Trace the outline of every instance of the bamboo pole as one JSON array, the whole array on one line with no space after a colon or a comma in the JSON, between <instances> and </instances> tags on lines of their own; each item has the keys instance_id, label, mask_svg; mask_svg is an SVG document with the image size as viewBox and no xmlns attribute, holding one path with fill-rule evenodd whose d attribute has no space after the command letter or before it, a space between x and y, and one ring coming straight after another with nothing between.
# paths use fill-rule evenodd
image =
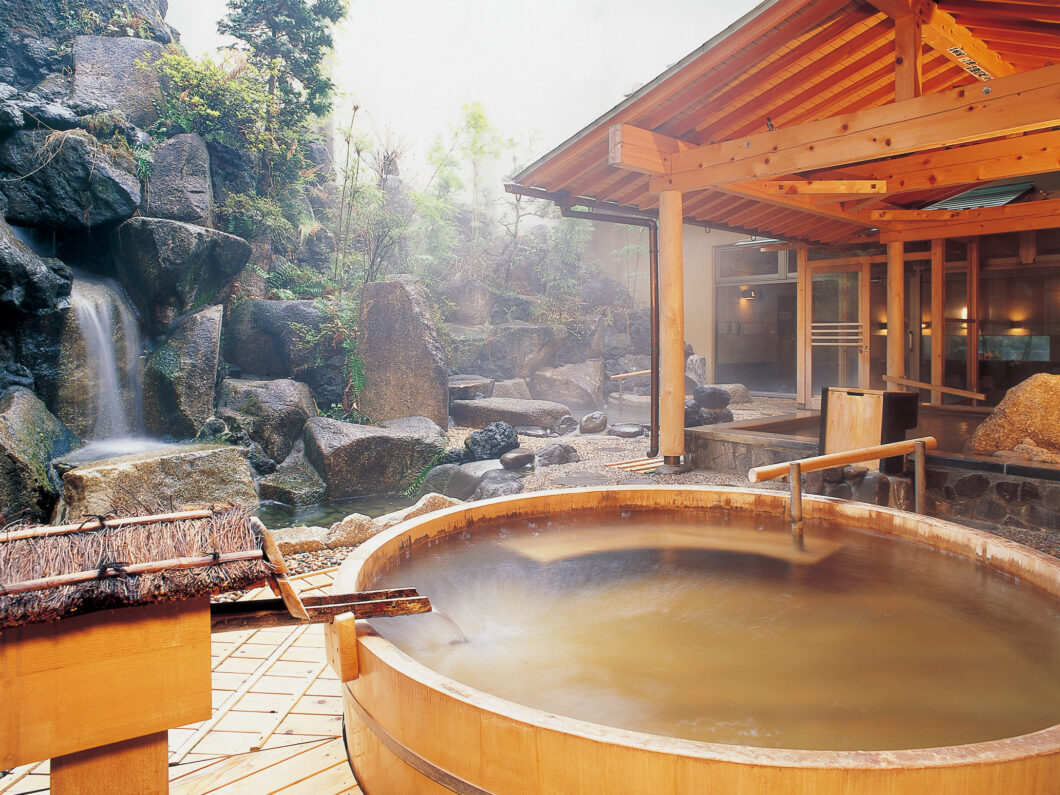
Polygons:
<instances>
[{"instance_id":1,"label":"bamboo pole","mask_svg":"<svg viewBox=\"0 0 1060 795\"><path fill-rule=\"evenodd\" d=\"M14 594L70 585L104 578L154 573L169 570L196 568L214 565L260 559L264 556L260 549L196 557L185 557L134 564L107 564L96 569L53 576L4 585L0 584L0 594Z\"/></svg>"},{"instance_id":2,"label":"bamboo pole","mask_svg":"<svg viewBox=\"0 0 1060 795\"><path fill-rule=\"evenodd\" d=\"M90 531L106 528L114 528L172 521L210 518L214 512L208 509L193 510L135 517L105 519L101 522L98 518L93 517L82 522L50 527L38 527L4 532L0 533L0 542L59 535Z\"/></svg>"},{"instance_id":3,"label":"bamboo pole","mask_svg":"<svg viewBox=\"0 0 1060 795\"><path fill-rule=\"evenodd\" d=\"M685 389L683 263L683 216L682 193L678 191L664 191L659 194L660 270L661 298L660 303L660 382L660 450L666 464L677 465L684 453L684 401Z\"/></svg>"},{"instance_id":4,"label":"bamboo pole","mask_svg":"<svg viewBox=\"0 0 1060 795\"><path fill-rule=\"evenodd\" d=\"M802 473L806 473L870 460L908 454L914 451L916 442L923 441L925 449L935 449L938 443L934 437L920 437L922 438L862 448L806 458L798 461ZM774 479L789 474L789 462L757 467L748 470L748 480L753 483Z\"/></svg>"}]
</instances>

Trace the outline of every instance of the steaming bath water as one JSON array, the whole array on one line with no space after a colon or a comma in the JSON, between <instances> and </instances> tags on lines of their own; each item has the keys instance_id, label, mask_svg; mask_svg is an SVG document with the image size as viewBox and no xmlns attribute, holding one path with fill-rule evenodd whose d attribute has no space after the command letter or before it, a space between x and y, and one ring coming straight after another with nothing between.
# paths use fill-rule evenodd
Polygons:
<instances>
[{"instance_id":1,"label":"steaming bath water","mask_svg":"<svg viewBox=\"0 0 1060 795\"><path fill-rule=\"evenodd\" d=\"M373 586L415 586L460 629L433 614L371 621L375 627L409 655L438 672L491 694L546 711L611 726L704 741L800 749L873 750L954 745L1015 736L1060 722L1060 628L1056 601L985 567L894 539L835 528L814 528L806 546L830 542L835 551L812 565L761 555L686 549L616 551L541 562L540 543L552 533L575 541L597 533L641 535L651 528L730 535L737 522L721 527L704 516L641 511L580 519L512 521L410 550L401 564L378 579ZM752 525L739 528L760 542L765 533L783 543L784 527Z\"/></svg>"}]
</instances>

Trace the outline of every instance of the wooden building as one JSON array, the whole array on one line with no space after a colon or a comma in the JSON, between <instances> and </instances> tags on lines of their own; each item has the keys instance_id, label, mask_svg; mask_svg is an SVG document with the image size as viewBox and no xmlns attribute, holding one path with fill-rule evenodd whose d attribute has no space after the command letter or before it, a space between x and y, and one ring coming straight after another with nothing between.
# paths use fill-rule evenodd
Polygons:
<instances>
[{"instance_id":1,"label":"wooden building","mask_svg":"<svg viewBox=\"0 0 1060 795\"><path fill-rule=\"evenodd\" d=\"M987 388L994 399L1021 371L987 365L1016 336L1024 347L1022 366L1028 373L1060 362L1060 269L1060 197L1050 198L1060 187L1060 6L1052 0L768 0L514 178L510 190L549 198L567 209L657 219L660 243L661 369L661 453L673 462L683 455L684 299L683 237L690 224L779 240L771 248L784 251L783 275L795 274L795 385L800 405L811 406L822 385L901 388L925 382L931 403ZM738 300L755 300L753 285Z\"/></svg>"}]
</instances>

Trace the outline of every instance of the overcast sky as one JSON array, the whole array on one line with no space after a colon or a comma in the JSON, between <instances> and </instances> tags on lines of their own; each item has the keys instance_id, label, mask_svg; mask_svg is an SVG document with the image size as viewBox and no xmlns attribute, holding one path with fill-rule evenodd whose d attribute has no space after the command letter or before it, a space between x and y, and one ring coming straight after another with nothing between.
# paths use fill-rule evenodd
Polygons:
<instances>
[{"instance_id":1,"label":"overcast sky","mask_svg":"<svg viewBox=\"0 0 1060 795\"><path fill-rule=\"evenodd\" d=\"M485 106L488 117L506 135L530 142L527 157L535 160L622 100L624 95L650 80L756 6L755 0L432 0L351 0L349 14L336 36L337 123L344 122L354 101L361 106L359 126L380 133L390 130L408 143L410 161L417 162L436 135L458 120L462 106L476 100ZM225 11L224 0L170 0L167 20L181 32L184 45L194 56L213 51L222 42L216 33L216 21Z\"/></svg>"}]
</instances>

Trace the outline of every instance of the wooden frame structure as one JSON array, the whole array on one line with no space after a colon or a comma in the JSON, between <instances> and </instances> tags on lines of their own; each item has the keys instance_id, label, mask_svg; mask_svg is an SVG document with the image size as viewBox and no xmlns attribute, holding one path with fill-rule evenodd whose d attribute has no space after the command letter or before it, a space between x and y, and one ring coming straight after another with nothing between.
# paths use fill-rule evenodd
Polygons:
<instances>
[{"instance_id":1,"label":"wooden frame structure","mask_svg":"<svg viewBox=\"0 0 1060 795\"><path fill-rule=\"evenodd\" d=\"M683 298L682 227L688 223L781 239L798 246L799 396L804 406L810 395L808 378L810 275L808 249L886 246L888 297L887 376L906 378L904 268L908 241L932 241L932 308L942 317L943 238L975 236L1059 227L1060 200L1040 196L1011 205L950 210L927 209L929 205L990 181L1054 174L1060 169L1060 8L1051 0L768 0L514 178L509 190L545 191L567 206L658 216L661 242L661 452L668 460L683 454ZM942 351L939 345L932 358L932 386L941 386Z\"/></svg>"}]
</instances>

